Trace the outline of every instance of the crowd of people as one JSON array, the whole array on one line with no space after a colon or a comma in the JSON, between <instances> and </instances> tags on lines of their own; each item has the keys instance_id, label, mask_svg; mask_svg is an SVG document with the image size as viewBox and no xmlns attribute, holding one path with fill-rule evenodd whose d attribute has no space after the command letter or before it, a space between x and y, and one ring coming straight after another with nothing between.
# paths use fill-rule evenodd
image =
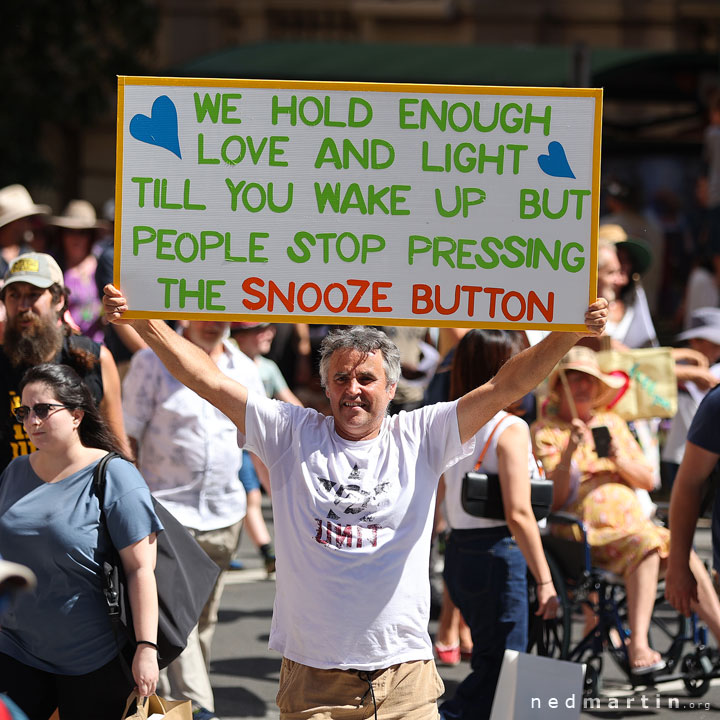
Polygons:
<instances>
[{"instance_id":1,"label":"crowd of people","mask_svg":"<svg viewBox=\"0 0 720 720\"><path fill-rule=\"evenodd\" d=\"M335 708L357 706L356 717L435 718L443 686L434 664L470 661L469 675L438 711L444 719L489 717L504 650L524 650L528 640L528 569L535 582L539 617L553 618L558 599L530 503L530 479L544 473L554 482L554 509L573 513L586 523L594 563L623 577L628 595L631 671L640 676L662 669L662 658L649 644L648 632L658 579L667 569L669 598L684 612L697 612L720 639L720 603L709 574L691 547L703 482L720 455L712 428L720 376L720 308L691 305L708 294L688 294L671 353L679 399L676 417L622 419L613 409L624 382L599 368L597 351L660 346L652 317L659 303L666 247L628 207L633 196L618 182L607 187L611 215L600 222L597 300L587 308L585 333L376 327L277 326L264 322L126 320L123 290L112 286L112 207L99 220L91 203L75 199L55 218L20 185L0 189L0 264L2 268L0 379L8 416L0 419L0 554L31 569L38 582L1 617L0 688L31 720L48 718L56 707L61 718L97 717L98 707L119 718L130 690L191 701L196 720L216 718L209 672L211 645L223 588L243 529L252 538L268 574L278 570L270 647L283 655L277 702L283 719L333 717ZM155 536L163 529L153 510L151 494L174 514L223 570L184 652L162 672L156 663L157 601L154 588ZM96 578L110 542L119 550L129 583L137 644L117 647ZM461 504L464 474L479 466L500 478L504 518L473 517ZM444 592L440 626L433 643L428 633L431 598L428 568L432 539L444 538ZM91 487L94 466L110 450L124 457L109 464L105 535ZM650 494L673 489L670 531L658 521ZM271 538L261 512L261 492L271 494L276 538ZM592 429L609 428L610 443L601 450ZM331 593L334 601L317 611L316 588ZM720 553L720 524L713 525Z\"/></svg>"}]
</instances>

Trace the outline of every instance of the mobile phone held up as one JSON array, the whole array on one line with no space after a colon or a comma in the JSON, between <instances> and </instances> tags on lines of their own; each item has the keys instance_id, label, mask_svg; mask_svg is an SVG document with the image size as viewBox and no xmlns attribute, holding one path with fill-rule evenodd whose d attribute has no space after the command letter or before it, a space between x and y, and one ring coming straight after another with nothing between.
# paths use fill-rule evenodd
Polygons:
<instances>
[{"instance_id":1,"label":"mobile phone held up","mask_svg":"<svg viewBox=\"0 0 720 720\"><path fill-rule=\"evenodd\" d=\"M611 440L608 426L598 426L591 428L595 446L595 450L598 457L608 457L609 453L610 441Z\"/></svg>"}]
</instances>

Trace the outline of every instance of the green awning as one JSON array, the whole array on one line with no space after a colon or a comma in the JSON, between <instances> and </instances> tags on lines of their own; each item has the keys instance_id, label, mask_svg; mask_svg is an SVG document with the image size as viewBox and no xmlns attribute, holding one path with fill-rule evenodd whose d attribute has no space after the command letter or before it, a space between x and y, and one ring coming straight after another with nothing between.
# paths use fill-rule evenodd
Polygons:
<instances>
[{"instance_id":1,"label":"green awning","mask_svg":"<svg viewBox=\"0 0 720 720\"><path fill-rule=\"evenodd\" d=\"M302 80L433 83L560 87L574 85L574 48L562 46L497 46L493 45L461 46L343 43L321 42L273 42L238 46L194 60L169 70L170 74L190 77L247 78ZM589 51L591 77L628 64L646 60L658 54L654 51L635 49L593 49Z\"/></svg>"}]
</instances>

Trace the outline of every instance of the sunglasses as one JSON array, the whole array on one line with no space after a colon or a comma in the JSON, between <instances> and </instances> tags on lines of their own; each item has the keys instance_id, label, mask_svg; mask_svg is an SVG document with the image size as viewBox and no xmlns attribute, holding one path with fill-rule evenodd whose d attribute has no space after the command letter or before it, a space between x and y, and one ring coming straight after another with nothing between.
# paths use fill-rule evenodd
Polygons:
<instances>
[{"instance_id":1,"label":"sunglasses","mask_svg":"<svg viewBox=\"0 0 720 720\"><path fill-rule=\"evenodd\" d=\"M51 412L51 408L62 408L71 409L62 404L50 403L38 403L31 408L28 406L22 405L14 409L13 413L18 422L24 422L29 416L32 411L38 419L45 420Z\"/></svg>"}]
</instances>

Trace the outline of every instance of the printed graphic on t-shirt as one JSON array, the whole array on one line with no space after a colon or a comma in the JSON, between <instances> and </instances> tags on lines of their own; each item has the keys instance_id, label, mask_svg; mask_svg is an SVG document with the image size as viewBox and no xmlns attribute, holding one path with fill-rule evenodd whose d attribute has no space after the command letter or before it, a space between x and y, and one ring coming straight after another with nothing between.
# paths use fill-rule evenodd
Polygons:
<instances>
[{"instance_id":1,"label":"printed graphic on t-shirt","mask_svg":"<svg viewBox=\"0 0 720 720\"><path fill-rule=\"evenodd\" d=\"M377 547L378 531L383 528L376 523L373 513L389 503L389 498L382 496L387 495L390 481L378 482L372 490L364 490L359 483L362 479L362 473L356 463L344 483L321 477L316 478L321 487L333 498L325 519L315 518L316 528L315 540L320 544L338 548L358 549L366 545Z\"/></svg>"},{"instance_id":2,"label":"printed graphic on t-shirt","mask_svg":"<svg viewBox=\"0 0 720 720\"><path fill-rule=\"evenodd\" d=\"M15 391L9 391L9 400L10 412L12 416L10 445L11 451L11 459L34 452L36 448L25 431L23 424L17 421L12 414L16 408L20 406L21 402L20 396Z\"/></svg>"}]
</instances>

